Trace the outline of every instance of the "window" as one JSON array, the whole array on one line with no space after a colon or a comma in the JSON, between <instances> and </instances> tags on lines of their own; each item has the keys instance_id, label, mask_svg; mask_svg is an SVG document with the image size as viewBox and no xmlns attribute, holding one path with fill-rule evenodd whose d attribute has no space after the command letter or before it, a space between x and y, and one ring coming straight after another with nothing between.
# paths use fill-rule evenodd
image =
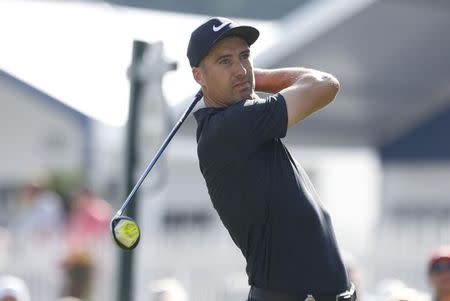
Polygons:
<instances>
[{"instance_id":1,"label":"window","mask_svg":"<svg viewBox=\"0 0 450 301\"><path fill-rule=\"evenodd\" d=\"M165 231L172 232L206 229L210 226L213 219L212 214L208 211L204 209L195 210L179 209L170 209L163 214L162 221L163 227Z\"/></svg>"}]
</instances>

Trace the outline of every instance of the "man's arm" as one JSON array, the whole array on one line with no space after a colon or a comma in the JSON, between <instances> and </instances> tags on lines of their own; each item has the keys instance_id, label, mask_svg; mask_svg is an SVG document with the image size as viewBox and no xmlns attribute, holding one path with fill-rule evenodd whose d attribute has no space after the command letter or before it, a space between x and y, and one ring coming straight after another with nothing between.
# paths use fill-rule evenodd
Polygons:
<instances>
[{"instance_id":1,"label":"man's arm","mask_svg":"<svg viewBox=\"0 0 450 301\"><path fill-rule=\"evenodd\" d=\"M255 90L268 93L279 93L285 98L288 114L288 127L291 127L304 119L308 116L327 105L334 99L339 89L339 83L337 79L330 74L322 72L317 70L304 68L283 68L281 69L272 69L268 70L260 69L255 69Z\"/></svg>"}]
</instances>

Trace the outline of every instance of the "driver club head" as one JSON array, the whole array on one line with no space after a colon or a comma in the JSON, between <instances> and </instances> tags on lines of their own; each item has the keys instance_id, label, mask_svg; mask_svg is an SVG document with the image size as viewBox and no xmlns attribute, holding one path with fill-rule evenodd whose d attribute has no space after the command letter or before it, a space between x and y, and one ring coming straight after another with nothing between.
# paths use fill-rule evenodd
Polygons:
<instances>
[{"instance_id":1,"label":"driver club head","mask_svg":"<svg viewBox=\"0 0 450 301\"><path fill-rule=\"evenodd\" d=\"M125 250L131 250L135 248L138 244L140 239L140 229L136 222L132 218L125 216L120 215L116 215L111 221L111 230L115 241L119 247Z\"/></svg>"}]
</instances>

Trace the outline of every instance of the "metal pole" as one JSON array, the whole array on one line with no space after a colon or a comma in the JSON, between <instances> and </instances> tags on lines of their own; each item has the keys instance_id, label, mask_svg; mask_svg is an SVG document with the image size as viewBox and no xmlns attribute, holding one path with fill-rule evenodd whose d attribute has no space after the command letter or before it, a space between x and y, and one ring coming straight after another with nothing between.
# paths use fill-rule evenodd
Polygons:
<instances>
[{"instance_id":1,"label":"metal pole","mask_svg":"<svg viewBox=\"0 0 450 301\"><path fill-rule=\"evenodd\" d=\"M130 86L129 116L127 126L126 151L126 169L125 173L126 177L126 189L127 193L132 189L135 183L134 174L137 162L137 139L139 127L138 122L138 114L141 103L142 90L145 84L145 80L136 75L134 72L129 72ZM133 294L133 266L134 260L133 252L120 250L119 276L118 297L117 301L133 301ZM148 45L147 43L140 41L134 41L133 44L131 71L135 70L142 62L144 54ZM127 209L127 215L136 220L136 212L135 207L136 201L130 203ZM138 193L133 198L138 199Z\"/></svg>"}]
</instances>

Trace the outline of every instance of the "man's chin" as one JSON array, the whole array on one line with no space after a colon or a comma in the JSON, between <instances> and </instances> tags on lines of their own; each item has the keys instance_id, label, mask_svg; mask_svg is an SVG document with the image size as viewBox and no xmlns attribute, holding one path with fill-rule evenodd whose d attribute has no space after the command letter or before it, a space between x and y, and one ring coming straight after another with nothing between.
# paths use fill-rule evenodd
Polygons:
<instances>
[{"instance_id":1,"label":"man's chin","mask_svg":"<svg viewBox=\"0 0 450 301\"><path fill-rule=\"evenodd\" d=\"M255 94L254 91L253 91L249 89L248 91L242 91L240 92L238 97L240 100L244 100L253 99Z\"/></svg>"}]
</instances>

